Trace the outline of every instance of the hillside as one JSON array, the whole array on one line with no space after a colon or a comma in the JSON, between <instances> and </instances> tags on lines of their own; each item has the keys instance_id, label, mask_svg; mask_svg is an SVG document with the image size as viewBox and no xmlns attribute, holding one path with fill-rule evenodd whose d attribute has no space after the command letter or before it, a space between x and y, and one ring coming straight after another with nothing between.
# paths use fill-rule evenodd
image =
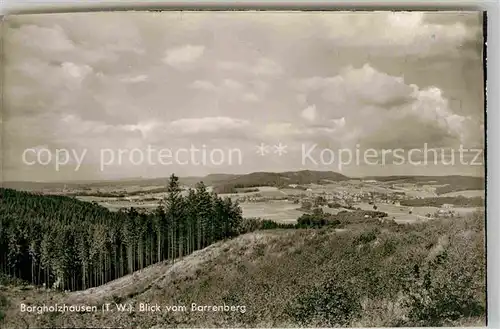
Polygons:
<instances>
[{"instance_id":1,"label":"hillside","mask_svg":"<svg viewBox=\"0 0 500 329\"><path fill-rule=\"evenodd\" d=\"M17 287L4 288L5 328L23 328L27 322L31 327L103 327L148 328L230 326L234 327L345 326L362 327L391 326L481 326L485 324L485 277L484 214L476 214L472 217L408 225L365 224L349 226L342 230L327 229L311 230L274 230L249 233L228 241L221 241L176 261L159 263L96 288L70 293L55 292ZM69 313L19 314L20 302L36 305L60 303L95 305L100 306L104 303L131 303L136 307L132 312ZM200 305L217 305L240 306L239 311L227 312L191 311L191 302ZM186 311L142 312L138 310L140 303L158 304L164 306L187 306Z\"/></svg>"}]
</instances>

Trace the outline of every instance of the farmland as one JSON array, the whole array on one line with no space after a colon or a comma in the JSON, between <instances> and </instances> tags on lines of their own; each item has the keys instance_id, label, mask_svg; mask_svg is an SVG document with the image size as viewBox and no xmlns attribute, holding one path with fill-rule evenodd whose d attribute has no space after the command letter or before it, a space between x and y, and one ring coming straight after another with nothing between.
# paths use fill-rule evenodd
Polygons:
<instances>
[{"instance_id":1,"label":"farmland","mask_svg":"<svg viewBox=\"0 0 500 329\"><path fill-rule=\"evenodd\" d=\"M251 187L238 187L230 193L219 193L222 197L226 197L239 202L244 217L272 220L278 223L293 223L306 211L301 207L307 203L314 203L316 199L321 198L325 199L326 203L320 206L325 212L334 214L342 210L360 209L365 210L374 210L374 206L380 211L387 213L388 217L400 223L408 223L421 221L441 215L441 205L449 200L460 200L447 215L466 215L482 207L461 205L471 200L470 204L477 204L477 198L484 198L484 190L466 190L439 194L435 191L447 185L435 180L423 181L399 180L395 181L351 179L342 179L338 181L326 180L320 183L316 181L301 185L295 184L290 184L286 186L259 186L255 184ZM135 185L127 188L124 196L76 195L79 200L90 202L95 202L113 211L131 207L143 209L147 211L154 210L166 195L157 184L154 188ZM184 184L182 193L186 195L191 186ZM339 203L341 207L329 207L327 203ZM216 184L208 187L209 191L217 189ZM113 195L113 189L107 188L108 194Z\"/></svg>"},{"instance_id":2,"label":"farmland","mask_svg":"<svg viewBox=\"0 0 500 329\"><path fill-rule=\"evenodd\" d=\"M195 181L203 181L207 186L207 190L232 199L240 204L244 217L266 219L282 223L291 223L304 213L303 205L312 204L319 198L326 200L321 206L324 211L329 213L360 208L364 210L373 210L374 205L397 222L405 223L418 221L441 216L468 214L478 208L480 198L485 199L484 179L480 177L452 176L398 176L351 178L331 172L305 171L277 173L259 172L242 175L213 174L202 177L181 177L182 194L187 195L189 189L194 187ZM72 196L83 201L96 203L114 211L133 207L147 211L154 210L166 196L165 179L133 179L120 181L73 183L45 183L5 182L6 187L51 194ZM452 211L447 211L445 215L441 208L446 203L455 203ZM335 203L339 204L341 208L327 206Z\"/></svg>"}]
</instances>

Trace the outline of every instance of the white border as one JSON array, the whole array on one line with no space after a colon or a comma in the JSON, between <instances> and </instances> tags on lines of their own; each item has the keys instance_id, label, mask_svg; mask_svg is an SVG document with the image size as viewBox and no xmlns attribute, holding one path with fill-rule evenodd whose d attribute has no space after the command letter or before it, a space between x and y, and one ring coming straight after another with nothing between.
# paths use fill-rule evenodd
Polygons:
<instances>
[{"instance_id":1,"label":"white border","mask_svg":"<svg viewBox=\"0 0 500 329\"><path fill-rule=\"evenodd\" d=\"M499 77L500 72L499 59L500 55L499 48L500 35L499 12L499 3L495 2L488 10L487 63L487 171L487 267L488 283L487 287L488 293L488 326L494 328L500 328L500 241L496 235L500 230L500 223L497 216L500 212L500 177L498 169L500 168L499 154L500 149L499 145L500 135L499 90L500 92Z\"/></svg>"}]
</instances>

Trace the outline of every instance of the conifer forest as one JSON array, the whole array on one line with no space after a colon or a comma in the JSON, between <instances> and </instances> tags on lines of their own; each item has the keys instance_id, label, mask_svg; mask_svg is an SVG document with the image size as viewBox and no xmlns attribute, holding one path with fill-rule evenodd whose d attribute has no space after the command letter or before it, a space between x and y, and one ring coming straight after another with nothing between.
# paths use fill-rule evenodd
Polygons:
<instances>
[{"instance_id":1,"label":"conifer forest","mask_svg":"<svg viewBox=\"0 0 500 329\"><path fill-rule=\"evenodd\" d=\"M168 183L166 197L154 211L147 213L131 208L125 211L112 212L94 203L80 201L72 197L36 194L8 189L0 189L0 273L26 281L35 285L74 291L98 286L158 262L175 260L218 241L237 235L242 219L242 213L239 205L228 198L224 199L209 191L201 181L194 189L189 189L187 195L182 193L178 177L171 175Z\"/></svg>"}]
</instances>

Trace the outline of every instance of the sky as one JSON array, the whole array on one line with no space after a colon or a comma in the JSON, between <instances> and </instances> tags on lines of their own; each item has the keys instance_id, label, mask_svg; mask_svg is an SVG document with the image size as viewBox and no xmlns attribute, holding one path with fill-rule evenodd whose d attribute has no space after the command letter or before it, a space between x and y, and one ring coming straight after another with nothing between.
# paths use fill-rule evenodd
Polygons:
<instances>
[{"instance_id":1,"label":"sky","mask_svg":"<svg viewBox=\"0 0 500 329\"><path fill-rule=\"evenodd\" d=\"M482 15L475 12L106 12L20 15L7 17L2 26L3 43L2 180L45 181L113 179L132 177L163 177L175 173L182 176L198 176L213 173L245 173L257 171L330 170L353 176L388 175L483 175L482 157L475 154L484 148L484 99ZM382 149L405 152L405 160L395 163L391 154L382 162ZM357 149L362 154L361 161L349 160L346 151L354 155ZM424 162L424 148L439 151ZM377 154L368 162L364 156L369 148ZM459 147L471 150L458 158Z\"/></svg>"}]
</instances>

